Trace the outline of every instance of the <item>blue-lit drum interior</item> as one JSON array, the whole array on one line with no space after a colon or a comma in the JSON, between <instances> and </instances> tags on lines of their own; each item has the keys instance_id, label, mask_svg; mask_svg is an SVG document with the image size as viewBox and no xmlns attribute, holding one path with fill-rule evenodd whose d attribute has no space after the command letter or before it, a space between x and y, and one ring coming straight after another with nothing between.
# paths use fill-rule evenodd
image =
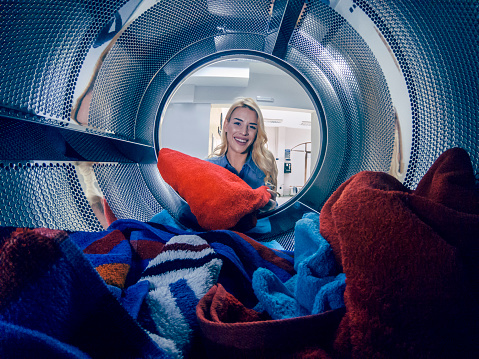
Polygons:
<instances>
[{"instance_id":1,"label":"blue-lit drum interior","mask_svg":"<svg viewBox=\"0 0 479 359\"><path fill-rule=\"evenodd\" d=\"M316 137L320 142L312 176L294 199L270 214L270 218L292 218L273 235L284 244L293 245L292 226L302 208L318 211L334 190L352 175L365 169L389 172L413 189L435 159L446 149L458 146L469 151L475 172L479 172L478 132L479 26L479 7L477 2L440 0L432 2L361 0L301 1L255 0L107 1L60 1L3 2L0 8L0 124L1 226L44 227L68 230L98 231L105 228L99 214L103 196L116 217L146 221L165 208L175 217L182 218L182 200L160 177L156 164L162 115L175 88L194 70L213 62L236 57L263 60L291 74L309 95L317 115Z\"/></svg>"}]
</instances>

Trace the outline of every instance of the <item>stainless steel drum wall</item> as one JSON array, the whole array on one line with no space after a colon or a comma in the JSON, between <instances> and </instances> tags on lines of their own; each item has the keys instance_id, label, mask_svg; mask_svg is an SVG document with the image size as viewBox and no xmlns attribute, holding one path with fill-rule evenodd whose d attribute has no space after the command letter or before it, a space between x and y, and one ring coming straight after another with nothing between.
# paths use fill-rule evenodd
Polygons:
<instances>
[{"instance_id":1,"label":"stainless steel drum wall","mask_svg":"<svg viewBox=\"0 0 479 359\"><path fill-rule=\"evenodd\" d=\"M352 19L364 13L391 52L406 85L407 107L412 134L411 144L404 149L409 159L404 183L413 188L437 156L448 147L461 146L470 152L476 172L479 168L478 139L478 97L479 59L477 54L479 6L477 2L438 0L433 2L340 0L322 1L219 0L146 1L59 1L4 2L0 8L1 73L0 92L1 143L0 148L0 178L3 184L0 198L1 226L42 226L72 230L98 230L102 228L93 208L80 167L84 163L90 165L100 189L117 217L146 220L164 207L177 216L179 200L161 180L155 165L157 146L154 133L168 91L185 69L209 56L226 54L230 51L252 51L274 57L295 68L311 85L323 108L328 140L324 156L308 186L297 198L297 202L318 210L332 191L352 174L364 169L388 171L392 160L396 110L399 105L391 94L394 86L374 49ZM83 118L78 118L77 93L84 99ZM289 208L272 215L287 215Z\"/></svg>"},{"instance_id":2,"label":"stainless steel drum wall","mask_svg":"<svg viewBox=\"0 0 479 359\"><path fill-rule=\"evenodd\" d=\"M102 29L125 0L104 2L96 1L35 1L31 2L19 1L2 2L0 9L1 68L1 104L3 108L20 110L24 112L37 114L41 116L34 121L51 120L69 120L72 106L74 88L86 55Z\"/></svg>"},{"instance_id":3,"label":"stainless steel drum wall","mask_svg":"<svg viewBox=\"0 0 479 359\"><path fill-rule=\"evenodd\" d=\"M479 86L479 3L475 1L442 1L422 2L396 1L392 2L355 0L352 6L359 6L375 24L393 51L401 68L408 87L412 111L413 140L410 159L405 184L414 187L428 168L441 152L448 148L459 146L468 150L477 173L479 169L478 132L479 98L477 90Z\"/></svg>"},{"instance_id":4,"label":"stainless steel drum wall","mask_svg":"<svg viewBox=\"0 0 479 359\"><path fill-rule=\"evenodd\" d=\"M280 63L293 64L311 84L314 91L319 95L318 105L323 108L329 138L315 177L296 199L308 207L318 209L332 191L349 176L364 169L388 171L390 165L394 135L394 114L386 83L380 67L366 43L348 23L330 7L320 1L305 5L301 2L281 2L286 6L279 11L278 4L262 1L248 3L236 2L237 8L219 1L208 1L192 9L188 2L166 4L158 3L142 13L120 34L105 57L97 78L90 110L89 123L134 140L151 143L155 127L169 91L186 69L213 56L231 56L231 52L269 56L274 55ZM177 217L181 214L181 203L175 203L175 193L167 191L158 195L158 201ZM285 34L284 25L280 29L273 28L270 21L271 13L284 12L283 20L295 18L287 37L276 36ZM340 63L341 69L334 69ZM139 44L137 39L145 39Z\"/></svg>"}]
</instances>

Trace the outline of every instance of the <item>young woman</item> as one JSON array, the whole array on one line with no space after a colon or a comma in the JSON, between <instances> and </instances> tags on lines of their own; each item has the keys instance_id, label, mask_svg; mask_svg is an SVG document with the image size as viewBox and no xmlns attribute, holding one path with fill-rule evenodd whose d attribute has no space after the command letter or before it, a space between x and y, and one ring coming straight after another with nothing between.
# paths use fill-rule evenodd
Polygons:
<instances>
[{"instance_id":1,"label":"young woman","mask_svg":"<svg viewBox=\"0 0 479 359\"><path fill-rule=\"evenodd\" d=\"M262 113L259 107L253 99L249 98L240 98L233 103L226 114L221 135L221 144L215 148L213 155L206 160L226 168L240 177L254 189L266 184L272 197L263 210L268 210L273 209L276 205L276 191L278 170L273 154L266 148L267 140Z\"/></svg>"}]
</instances>

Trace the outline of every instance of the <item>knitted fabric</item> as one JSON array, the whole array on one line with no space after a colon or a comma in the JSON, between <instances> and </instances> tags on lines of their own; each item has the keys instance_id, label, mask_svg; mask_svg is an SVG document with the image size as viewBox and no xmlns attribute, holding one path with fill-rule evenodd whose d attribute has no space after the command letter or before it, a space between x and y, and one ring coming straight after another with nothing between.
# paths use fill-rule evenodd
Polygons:
<instances>
[{"instance_id":1,"label":"knitted fabric","mask_svg":"<svg viewBox=\"0 0 479 359\"><path fill-rule=\"evenodd\" d=\"M222 262L212 248L208 245L206 241L195 235L184 235L174 237L166 244L160 254L152 260L144 272L141 278L150 281L149 292L139 320L157 344L175 358L182 358L189 353L199 328L196 319L195 308L200 298L216 283L221 267Z\"/></svg>"}]
</instances>

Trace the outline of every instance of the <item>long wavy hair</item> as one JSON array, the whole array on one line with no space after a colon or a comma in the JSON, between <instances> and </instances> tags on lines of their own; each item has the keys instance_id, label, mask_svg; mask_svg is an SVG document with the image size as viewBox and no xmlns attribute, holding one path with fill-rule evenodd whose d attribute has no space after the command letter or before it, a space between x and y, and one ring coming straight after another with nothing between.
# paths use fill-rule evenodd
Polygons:
<instances>
[{"instance_id":1,"label":"long wavy hair","mask_svg":"<svg viewBox=\"0 0 479 359\"><path fill-rule=\"evenodd\" d=\"M243 107L248 108L256 113L258 125L256 137L253 144L250 148L250 152L253 160L257 167L262 170L265 175L265 184L272 184L274 189L276 191L278 171L274 155L267 148L267 135L265 131L264 121L262 113L256 102L250 98L238 98L231 106L226 114L221 135L221 142L214 150L212 155L220 156L225 155L228 149L228 145L225 128L226 123L230 121L231 115L236 108Z\"/></svg>"}]
</instances>

